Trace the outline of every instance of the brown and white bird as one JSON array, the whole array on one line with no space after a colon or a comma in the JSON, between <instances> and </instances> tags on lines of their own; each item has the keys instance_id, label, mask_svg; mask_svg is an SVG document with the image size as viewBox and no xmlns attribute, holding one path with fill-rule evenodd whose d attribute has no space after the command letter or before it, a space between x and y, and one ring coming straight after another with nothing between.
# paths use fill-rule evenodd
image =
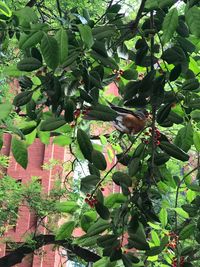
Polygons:
<instances>
[{"instance_id":1,"label":"brown and white bird","mask_svg":"<svg viewBox=\"0 0 200 267\"><path fill-rule=\"evenodd\" d=\"M149 119L149 113L144 109L134 111L114 105L111 103L109 103L111 109L115 111L117 115L116 114L116 118L112 121L114 125L115 128L122 133L130 134L133 135L138 133L144 129ZM84 116L83 118L87 120L95 120L95 117L90 117L90 112L85 115Z\"/></svg>"}]
</instances>

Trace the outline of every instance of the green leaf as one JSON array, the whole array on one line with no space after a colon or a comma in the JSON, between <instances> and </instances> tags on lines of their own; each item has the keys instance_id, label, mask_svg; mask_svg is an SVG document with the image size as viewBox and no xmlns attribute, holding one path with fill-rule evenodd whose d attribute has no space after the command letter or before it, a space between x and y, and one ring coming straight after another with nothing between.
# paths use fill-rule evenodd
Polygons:
<instances>
[{"instance_id":1,"label":"green leaf","mask_svg":"<svg viewBox=\"0 0 200 267\"><path fill-rule=\"evenodd\" d=\"M179 239L182 240L184 240L188 238L193 234L194 234L194 233L196 226L196 225L192 223L187 225L180 231L179 235Z\"/></svg>"},{"instance_id":2,"label":"green leaf","mask_svg":"<svg viewBox=\"0 0 200 267\"><path fill-rule=\"evenodd\" d=\"M42 65L41 61L40 61L37 59L33 57L29 57L22 59L19 63L18 61L17 68L21 71L25 71L29 72L39 69Z\"/></svg>"},{"instance_id":3,"label":"green leaf","mask_svg":"<svg viewBox=\"0 0 200 267\"><path fill-rule=\"evenodd\" d=\"M8 116L10 113L12 109L12 105L9 103L8 102L0 104L0 120L5 120Z\"/></svg>"},{"instance_id":4,"label":"green leaf","mask_svg":"<svg viewBox=\"0 0 200 267\"><path fill-rule=\"evenodd\" d=\"M133 158L128 166L128 172L131 177L135 176L139 170L141 162L140 163L140 158Z\"/></svg>"},{"instance_id":5,"label":"green leaf","mask_svg":"<svg viewBox=\"0 0 200 267\"><path fill-rule=\"evenodd\" d=\"M27 148L25 142L14 137L12 139L11 148L13 155L17 163L19 164L25 169L27 168L28 160L28 155Z\"/></svg>"},{"instance_id":6,"label":"green leaf","mask_svg":"<svg viewBox=\"0 0 200 267\"><path fill-rule=\"evenodd\" d=\"M81 222L80 220L81 226L81 228L86 232L88 231L89 227L93 224L96 219L97 216L95 211L88 211L84 213L83 214L81 217Z\"/></svg>"},{"instance_id":7,"label":"green leaf","mask_svg":"<svg viewBox=\"0 0 200 267\"><path fill-rule=\"evenodd\" d=\"M189 159L189 155L187 154L181 149L177 146L166 141L161 141L160 148L169 155L173 157L182 161L188 161Z\"/></svg>"},{"instance_id":8,"label":"green leaf","mask_svg":"<svg viewBox=\"0 0 200 267\"><path fill-rule=\"evenodd\" d=\"M69 221L65 223L59 228L59 229L56 235L56 240L63 240L71 237L73 231L75 227L75 222L73 221Z\"/></svg>"},{"instance_id":9,"label":"green leaf","mask_svg":"<svg viewBox=\"0 0 200 267\"><path fill-rule=\"evenodd\" d=\"M18 106L16 107L22 106L28 103L32 98L33 92L31 91L25 91L21 93L20 93L17 95L15 97L13 101L13 105Z\"/></svg>"},{"instance_id":10,"label":"green leaf","mask_svg":"<svg viewBox=\"0 0 200 267\"><path fill-rule=\"evenodd\" d=\"M162 208L159 214L159 218L161 222L163 228L165 228L167 224L168 218L167 210L164 208Z\"/></svg>"},{"instance_id":11,"label":"green leaf","mask_svg":"<svg viewBox=\"0 0 200 267\"><path fill-rule=\"evenodd\" d=\"M200 152L200 131L194 131L193 136L194 145L198 152Z\"/></svg>"},{"instance_id":12,"label":"green leaf","mask_svg":"<svg viewBox=\"0 0 200 267\"><path fill-rule=\"evenodd\" d=\"M101 247L108 247L116 245L113 243L116 243L118 238L118 236L113 234L114 235L108 234L106 235L104 235L98 238L97 241L97 245Z\"/></svg>"},{"instance_id":13,"label":"green leaf","mask_svg":"<svg viewBox=\"0 0 200 267\"><path fill-rule=\"evenodd\" d=\"M110 259L106 257L104 257L102 258L93 264L93 267L116 267L117 262L110 262Z\"/></svg>"},{"instance_id":14,"label":"green leaf","mask_svg":"<svg viewBox=\"0 0 200 267\"><path fill-rule=\"evenodd\" d=\"M192 34L193 34L198 38L200 38L200 8L198 8L198 7L194 5L193 7L189 8L186 12L185 16L186 18L186 22Z\"/></svg>"},{"instance_id":15,"label":"green leaf","mask_svg":"<svg viewBox=\"0 0 200 267\"><path fill-rule=\"evenodd\" d=\"M66 124L66 121L64 119L60 118L55 118L51 117L53 118L49 118L42 122L40 126L40 130L43 131L51 131L55 130L59 128L65 124Z\"/></svg>"},{"instance_id":16,"label":"green leaf","mask_svg":"<svg viewBox=\"0 0 200 267\"><path fill-rule=\"evenodd\" d=\"M7 17L11 17L12 15L12 11L10 9L4 2L0 1L0 14L2 14Z\"/></svg>"},{"instance_id":17,"label":"green leaf","mask_svg":"<svg viewBox=\"0 0 200 267\"><path fill-rule=\"evenodd\" d=\"M156 246L160 246L160 239L157 233L155 232L157 231L152 230L151 233L152 240Z\"/></svg>"},{"instance_id":18,"label":"green leaf","mask_svg":"<svg viewBox=\"0 0 200 267\"><path fill-rule=\"evenodd\" d=\"M190 149L193 143L193 129L191 123L188 123L187 125L179 130L175 139L175 145L176 145L180 148L184 150L186 152Z\"/></svg>"},{"instance_id":19,"label":"green leaf","mask_svg":"<svg viewBox=\"0 0 200 267\"><path fill-rule=\"evenodd\" d=\"M138 74L136 70L128 69L129 70L125 70L121 76L125 79L128 80L133 80L137 79Z\"/></svg>"},{"instance_id":20,"label":"green leaf","mask_svg":"<svg viewBox=\"0 0 200 267\"><path fill-rule=\"evenodd\" d=\"M115 207L115 204L120 204L124 203L127 199L127 197L120 193L112 193L114 194L109 194L109 196L107 196L104 200L105 205L109 208Z\"/></svg>"},{"instance_id":21,"label":"green leaf","mask_svg":"<svg viewBox=\"0 0 200 267\"><path fill-rule=\"evenodd\" d=\"M72 142L72 140L70 136L62 135L60 136L58 136L54 137L53 142L55 144L60 145L58 146L63 146L70 145Z\"/></svg>"},{"instance_id":22,"label":"green leaf","mask_svg":"<svg viewBox=\"0 0 200 267\"><path fill-rule=\"evenodd\" d=\"M88 136L82 129L78 129L77 134L77 141L79 145L81 151L84 157L91 162L92 162L92 155L93 147L89 137Z\"/></svg>"},{"instance_id":23,"label":"green leaf","mask_svg":"<svg viewBox=\"0 0 200 267\"><path fill-rule=\"evenodd\" d=\"M104 156L100 151L94 150L92 152L92 161L95 167L100 170L105 170L107 166L107 164Z\"/></svg>"},{"instance_id":24,"label":"green leaf","mask_svg":"<svg viewBox=\"0 0 200 267\"><path fill-rule=\"evenodd\" d=\"M103 105L99 104L95 106L92 106L89 112L87 113L86 118L86 120L88 115L89 119L91 117L92 119L104 121L110 121L115 120L116 116L117 118L117 113L112 109L110 107Z\"/></svg>"},{"instance_id":25,"label":"green leaf","mask_svg":"<svg viewBox=\"0 0 200 267\"><path fill-rule=\"evenodd\" d=\"M125 173L121 172L117 171L119 172L115 172L112 177L112 180L118 185L123 185L123 184L127 186L128 187L130 187L132 185L132 181L129 175Z\"/></svg>"},{"instance_id":26,"label":"green leaf","mask_svg":"<svg viewBox=\"0 0 200 267\"><path fill-rule=\"evenodd\" d=\"M95 204L95 208L97 212L102 219L107 220L110 218L110 213L108 208L100 202L99 201Z\"/></svg>"},{"instance_id":27,"label":"green leaf","mask_svg":"<svg viewBox=\"0 0 200 267\"><path fill-rule=\"evenodd\" d=\"M108 220L99 219L98 221L92 224L88 230L87 235L88 236L93 236L101 233L110 228L110 222L106 221Z\"/></svg>"},{"instance_id":28,"label":"green leaf","mask_svg":"<svg viewBox=\"0 0 200 267\"><path fill-rule=\"evenodd\" d=\"M55 204L56 210L58 210L60 212L72 214L79 208L79 206L76 202L72 201L67 201L65 202L58 202Z\"/></svg>"},{"instance_id":29,"label":"green leaf","mask_svg":"<svg viewBox=\"0 0 200 267\"><path fill-rule=\"evenodd\" d=\"M69 98L69 99L66 100L64 108L64 116L67 123L68 121L68 123L73 121L74 119L75 104L73 100Z\"/></svg>"},{"instance_id":30,"label":"green leaf","mask_svg":"<svg viewBox=\"0 0 200 267\"><path fill-rule=\"evenodd\" d=\"M186 219L190 218L189 217L188 213L186 212L181 208L174 208L174 210L175 210L177 214Z\"/></svg>"},{"instance_id":31,"label":"green leaf","mask_svg":"<svg viewBox=\"0 0 200 267\"><path fill-rule=\"evenodd\" d=\"M163 44L167 43L172 38L175 31L178 25L178 13L177 8L174 8L170 10L165 17L164 20L162 28L163 30L163 37L162 35Z\"/></svg>"},{"instance_id":32,"label":"green leaf","mask_svg":"<svg viewBox=\"0 0 200 267\"><path fill-rule=\"evenodd\" d=\"M89 175L81 179L81 185L80 190L86 193L87 193L96 186L99 181L100 181L100 177L99 177L95 175Z\"/></svg>"},{"instance_id":33,"label":"green leaf","mask_svg":"<svg viewBox=\"0 0 200 267\"><path fill-rule=\"evenodd\" d=\"M136 257L134 256L130 253L127 253L122 255L122 260L125 267L128 267L133 266L133 263L139 263L140 260Z\"/></svg>"},{"instance_id":34,"label":"green leaf","mask_svg":"<svg viewBox=\"0 0 200 267\"><path fill-rule=\"evenodd\" d=\"M26 49L32 47L33 47L38 44L41 40L43 36L43 32L41 31L36 31L38 32L34 32L28 35L26 34L22 34L20 37L19 44L19 48L22 49Z\"/></svg>"},{"instance_id":35,"label":"green leaf","mask_svg":"<svg viewBox=\"0 0 200 267\"><path fill-rule=\"evenodd\" d=\"M181 64L182 64L187 61L186 56L184 52L181 47L177 46L175 46L170 48L169 48L164 51L162 55L162 59L166 61L167 63L176 65Z\"/></svg>"},{"instance_id":36,"label":"green leaf","mask_svg":"<svg viewBox=\"0 0 200 267\"><path fill-rule=\"evenodd\" d=\"M171 110L171 103L168 103L160 107L157 113L157 122L160 124L162 124L167 118Z\"/></svg>"},{"instance_id":37,"label":"green leaf","mask_svg":"<svg viewBox=\"0 0 200 267\"><path fill-rule=\"evenodd\" d=\"M149 250L149 246L146 240L146 236L143 225L139 222L137 229L134 233L129 232L129 237L128 241L129 241L128 247L130 248L134 248L133 247L139 250Z\"/></svg>"},{"instance_id":38,"label":"green leaf","mask_svg":"<svg viewBox=\"0 0 200 267\"><path fill-rule=\"evenodd\" d=\"M59 49L58 44L55 38L44 33L44 35L41 41L41 48L42 54L46 63L49 68L54 69L58 66L59 60Z\"/></svg>"},{"instance_id":39,"label":"green leaf","mask_svg":"<svg viewBox=\"0 0 200 267\"><path fill-rule=\"evenodd\" d=\"M62 64L67 61L68 55L68 37L67 33L65 29L62 28L56 33L55 38L57 40L58 46L59 59L59 63Z\"/></svg>"},{"instance_id":40,"label":"green leaf","mask_svg":"<svg viewBox=\"0 0 200 267\"><path fill-rule=\"evenodd\" d=\"M181 64L177 65L171 70L169 78L170 81L174 81L180 76L182 69L181 65L179 65Z\"/></svg>"},{"instance_id":41,"label":"green leaf","mask_svg":"<svg viewBox=\"0 0 200 267\"><path fill-rule=\"evenodd\" d=\"M199 83L198 79L194 78L193 79L189 79L184 82L182 88L182 90L188 90L190 91L195 90L199 88Z\"/></svg>"},{"instance_id":42,"label":"green leaf","mask_svg":"<svg viewBox=\"0 0 200 267\"><path fill-rule=\"evenodd\" d=\"M90 49L94 43L93 36L92 37L92 32L91 28L87 25L83 25L81 24L77 26L79 27L78 28L82 39L88 49Z\"/></svg>"}]
</instances>

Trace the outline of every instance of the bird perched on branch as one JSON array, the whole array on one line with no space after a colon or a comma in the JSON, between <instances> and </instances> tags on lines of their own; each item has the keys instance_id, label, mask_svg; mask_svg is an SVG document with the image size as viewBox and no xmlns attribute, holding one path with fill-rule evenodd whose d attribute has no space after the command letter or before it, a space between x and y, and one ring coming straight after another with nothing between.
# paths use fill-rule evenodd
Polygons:
<instances>
[{"instance_id":1,"label":"bird perched on branch","mask_svg":"<svg viewBox=\"0 0 200 267\"><path fill-rule=\"evenodd\" d=\"M131 134L136 134L143 130L149 120L149 113L144 109L134 111L111 104L113 103L108 102L111 109L111 110L115 111L116 116L115 114L114 118L110 119L104 119L99 117L95 115L99 113L94 112L96 113L95 114L89 111L85 114L83 118L87 120L93 120L112 121L113 123L115 128L122 133ZM106 110L105 113L106 115Z\"/></svg>"}]
</instances>

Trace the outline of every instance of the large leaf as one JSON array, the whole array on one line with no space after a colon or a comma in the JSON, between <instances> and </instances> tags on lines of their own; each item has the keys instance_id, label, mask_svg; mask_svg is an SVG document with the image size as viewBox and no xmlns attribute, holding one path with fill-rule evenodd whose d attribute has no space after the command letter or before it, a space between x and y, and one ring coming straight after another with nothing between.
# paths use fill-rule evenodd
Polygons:
<instances>
[{"instance_id":1,"label":"large leaf","mask_svg":"<svg viewBox=\"0 0 200 267\"><path fill-rule=\"evenodd\" d=\"M200 152L200 131L194 131L193 136L194 145L198 152Z\"/></svg>"},{"instance_id":2,"label":"large leaf","mask_svg":"<svg viewBox=\"0 0 200 267\"><path fill-rule=\"evenodd\" d=\"M180 48L182 47L176 46L169 48L163 52L162 59L166 61L167 63L172 64L182 64L186 61L186 57L184 51Z\"/></svg>"},{"instance_id":3,"label":"large leaf","mask_svg":"<svg viewBox=\"0 0 200 267\"><path fill-rule=\"evenodd\" d=\"M194 235L194 233L196 226L196 225L192 223L187 225L180 231L179 235L179 239L182 240L189 238L193 233Z\"/></svg>"},{"instance_id":4,"label":"large leaf","mask_svg":"<svg viewBox=\"0 0 200 267\"><path fill-rule=\"evenodd\" d=\"M187 125L179 130L177 135L175 139L175 143L178 147L182 149L186 152L188 151L193 143L193 129L191 123L188 123Z\"/></svg>"},{"instance_id":5,"label":"large leaf","mask_svg":"<svg viewBox=\"0 0 200 267\"><path fill-rule=\"evenodd\" d=\"M73 231L75 227L75 223L74 221L71 221L64 223L59 229L56 235L56 240L63 240L67 238L70 238Z\"/></svg>"},{"instance_id":6,"label":"large leaf","mask_svg":"<svg viewBox=\"0 0 200 267\"><path fill-rule=\"evenodd\" d=\"M188 161L189 159L189 155L187 154L181 149L177 146L166 141L161 141L160 148L169 155L173 157L182 161Z\"/></svg>"},{"instance_id":7,"label":"large leaf","mask_svg":"<svg viewBox=\"0 0 200 267\"><path fill-rule=\"evenodd\" d=\"M28 160L28 155L27 148L25 142L14 137L12 139L11 149L14 157L17 162L18 163L25 169L27 168Z\"/></svg>"},{"instance_id":8,"label":"large leaf","mask_svg":"<svg viewBox=\"0 0 200 267\"><path fill-rule=\"evenodd\" d=\"M200 8L194 5L194 6L188 9L186 13L186 22L192 34L193 34L198 38L200 38Z\"/></svg>"},{"instance_id":9,"label":"large leaf","mask_svg":"<svg viewBox=\"0 0 200 267\"><path fill-rule=\"evenodd\" d=\"M19 48L22 49L26 49L34 46L38 44L41 40L43 36L43 32L42 31L39 31L31 33L28 35L26 34L22 34L20 37L19 44Z\"/></svg>"},{"instance_id":10,"label":"large leaf","mask_svg":"<svg viewBox=\"0 0 200 267\"><path fill-rule=\"evenodd\" d=\"M111 194L108 194L110 195L106 197L104 201L105 205L109 208L112 208L116 205L114 204L119 204L117 205L124 203L127 199L127 197L120 193L115 193Z\"/></svg>"},{"instance_id":11,"label":"large leaf","mask_svg":"<svg viewBox=\"0 0 200 267\"><path fill-rule=\"evenodd\" d=\"M58 146L63 146L70 145L72 142L72 140L70 136L66 135L62 135L54 137L53 142L55 144L60 145Z\"/></svg>"},{"instance_id":12,"label":"large leaf","mask_svg":"<svg viewBox=\"0 0 200 267\"><path fill-rule=\"evenodd\" d=\"M24 71L31 72L31 71L39 69L42 65L41 61L40 61L37 59L33 57L29 57L22 59L19 63L18 61L17 67L20 71Z\"/></svg>"},{"instance_id":13,"label":"large leaf","mask_svg":"<svg viewBox=\"0 0 200 267\"><path fill-rule=\"evenodd\" d=\"M42 54L48 67L52 68L50 69L54 69L58 66L59 60L59 49L58 44L55 38L44 33L44 35L41 42L41 48Z\"/></svg>"},{"instance_id":14,"label":"large leaf","mask_svg":"<svg viewBox=\"0 0 200 267\"><path fill-rule=\"evenodd\" d=\"M178 13L177 8L172 8L174 9L171 9L164 19L163 26L163 34L162 39L164 44L168 42L172 37L178 25Z\"/></svg>"},{"instance_id":15,"label":"large leaf","mask_svg":"<svg viewBox=\"0 0 200 267\"><path fill-rule=\"evenodd\" d=\"M110 218L110 213L108 208L100 202L99 201L95 204L95 208L97 212L102 219L107 220Z\"/></svg>"},{"instance_id":16,"label":"large leaf","mask_svg":"<svg viewBox=\"0 0 200 267\"><path fill-rule=\"evenodd\" d=\"M0 104L0 120L5 120L8 116L10 114L12 107L13 106L9 103L8 102Z\"/></svg>"},{"instance_id":17,"label":"large leaf","mask_svg":"<svg viewBox=\"0 0 200 267\"><path fill-rule=\"evenodd\" d=\"M10 9L4 2L0 1L0 14L4 15L6 17L11 17L12 15L12 11Z\"/></svg>"},{"instance_id":18,"label":"large leaf","mask_svg":"<svg viewBox=\"0 0 200 267\"><path fill-rule=\"evenodd\" d=\"M82 39L88 49L91 48L94 43L93 36L92 37L92 32L91 28L87 25L80 24L79 26L78 24L78 28Z\"/></svg>"},{"instance_id":19,"label":"large leaf","mask_svg":"<svg viewBox=\"0 0 200 267\"><path fill-rule=\"evenodd\" d=\"M101 178L95 175L89 175L81 179L81 185L80 190L86 193L87 193L96 186L100 179Z\"/></svg>"},{"instance_id":20,"label":"large leaf","mask_svg":"<svg viewBox=\"0 0 200 267\"><path fill-rule=\"evenodd\" d=\"M100 170L105 170L107 166L107 164L104 156L100 151L94 150L92 152L92 161L95 167Z\"/></svg>"},{"instance_id":21,"label":"large leaf","mask_svg":"<svg viewBox=\"0 0 200 267\"><path fill-rule=\"evenodd\" d=\"M22 92L15 96L15 97L13 101L13 105L17 106L18 107L22 106L28 103L32 98L33 92L31 91L25 91L23 92Z\"/></svg>"},{"instance_id":22,"label":"large leaf","mask_svg":"<svg viewBox=\"0 0 200 267\"><path fill-rule=\"evenodd\" d=\"M77 141L79 145L81 151L84 157L91 162L92 162L92 155L93 147L89 137L88 136L82 129L78 129L77 134Z\"/></svg>"},{"instance_id":23,"label":"large leaf","mask_svg":"<svg viewBox=\"0 0 200 267\"><path fill-rule=\"evenodd\" d=\"M49 118L42 122L40 126L40 130L43 131L50 131L55 130L59 128L65 124L66 124L66 121L64 119L60 118L55 118L51 117L53 118Z\"/></svg>"},{"instance_id":24,"label":"large leaf","mask_svg":"<svg viewBox=\"0 0 200 267\"><path fill-rule=\"evenodd\" d=\"M73 214L79 207L79 206L76 202L72 201L67 201L63 202L57 202L55 205L56 209L60 212Z\"/></svg>"},{"instance_id":25,"label":"large leaf","mask_svg":"<svg viewBox=\"0 0 200 267\"><path fill-rule=\"evenodd\" d=\"M92 119L104 121L110 121L115 120L116 116L117 118L117 113L112 109L110 107L103 105L99 104L90 108L92 109L87 113L86 118L87 120L87 117Z\"/></svg>"},{"instance_id":26,"label":"large leaf","mask_svg":"<svg viewBox=\"0 0 200 267\"><path fill-rule=\"evenodd\" d=\"M88 231L89 227L93 224L96 219L97 215L96 216L96 211L88 211L84 213L81 217L81 221L80 221L82 229L86 232Z\"/></svg>"},{"instance_id":27,"label":"large leaf","mask_svg":"<svg viewBox=\"0 0 200 267\"><path fill-rule=\"evenodd\" d=\"M59 61L60 64L62 64L67 61L68 55L68 37L67 33L65 29L61 28L56 34L55 37L57 41L58 45Z\"/></svg>"},{"instance_id":28,"label":"large leaf","mask_svg":"<svg viewBox=\"0 0 200 267\"><path fill-rule=\"evenodd\" d=\"M106 221L108 220L99 219L99 220L91 225L88 230L87 235L88 236L93 236L101 233L105 231L106 230L108 230L110 226L110 222Z\"/></svg>"}]
</instances>

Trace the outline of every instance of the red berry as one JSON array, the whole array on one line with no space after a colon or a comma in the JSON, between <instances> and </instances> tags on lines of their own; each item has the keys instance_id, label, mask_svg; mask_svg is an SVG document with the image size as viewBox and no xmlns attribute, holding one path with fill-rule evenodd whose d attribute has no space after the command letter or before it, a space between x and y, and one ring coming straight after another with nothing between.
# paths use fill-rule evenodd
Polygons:
<instances>
[{"instance_id":1,"label":"red berry","mask_svg":"<svg viewBox=\"0 0 200 267\"><path fill-rule=\"evenodd\" d=\"M101 191L105 191L105 190L102 186Z\"/></svg>"}]
</instances>

